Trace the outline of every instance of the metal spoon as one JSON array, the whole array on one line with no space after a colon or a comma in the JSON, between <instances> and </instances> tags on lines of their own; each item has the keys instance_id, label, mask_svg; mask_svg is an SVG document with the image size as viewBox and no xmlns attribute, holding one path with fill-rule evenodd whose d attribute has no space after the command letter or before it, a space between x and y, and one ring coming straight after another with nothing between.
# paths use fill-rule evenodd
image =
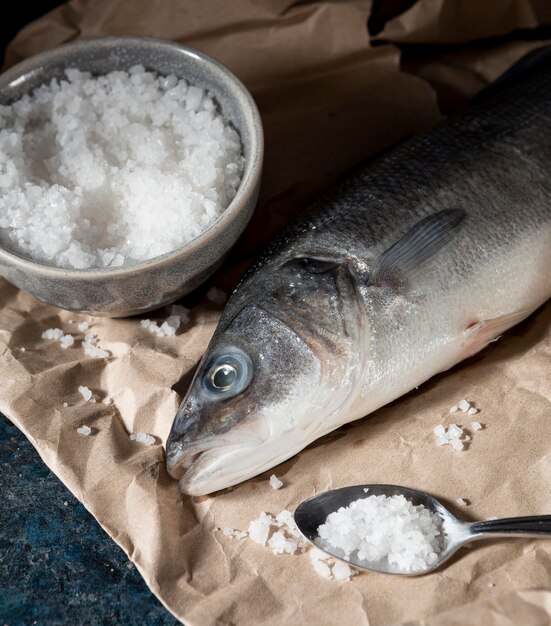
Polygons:
<instances>
[{"instance_id":1,"label":"metal spoon","mask_svg":"<svg viewBox=\"0 0 551 626\"><path fill-rule=\"evenodd\" d=\"M319 549L333 556L362 569L400 575L410 576L426 574L438 568L449 559L459 548L473 541L506 537L523 538L540 538L551 537L551 515L508 518L468 523L457 518L438 501L428 494L399 486L379 484L369 484L347 487L326 492L308 499L300 504L293 515L298 528L305 538ZM424 569L408 572L393 569L388 563L364 561L354 557L354 552L347 558L337 549L329 548L320 544L317 528L324 523L328 515L358 499L373 495L384 495L389 496L402 495L414 505L422 505L442 518L443 544L437 563Z\"/></svg>"}]
</instances>

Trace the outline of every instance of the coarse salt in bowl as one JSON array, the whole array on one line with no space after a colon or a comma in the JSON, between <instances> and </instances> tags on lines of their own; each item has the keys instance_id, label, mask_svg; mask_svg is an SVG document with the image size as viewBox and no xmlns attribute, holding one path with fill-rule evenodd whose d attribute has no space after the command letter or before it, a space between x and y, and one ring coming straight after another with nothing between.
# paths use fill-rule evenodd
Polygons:
<instances>
[{"instance_id":1,"label":"coarse salt in bowl","mask_svg":"<svg viewBox=\"0 0 551 626\"><path fill-rule=\"evenodd\" d=\"M0 154L8 155L11 164L0 185L0 272L9 280L42 300L66 309L116 317L148 311L186 294L206 279L219 265L250 219L258 194L263 153L263 136L259 114L249 92L227 69L205 55L172 42L140 37L110 37L67 44L29 59L0 76L0 127L9 131L0 136Z\"/></svg>"}]
</instances>

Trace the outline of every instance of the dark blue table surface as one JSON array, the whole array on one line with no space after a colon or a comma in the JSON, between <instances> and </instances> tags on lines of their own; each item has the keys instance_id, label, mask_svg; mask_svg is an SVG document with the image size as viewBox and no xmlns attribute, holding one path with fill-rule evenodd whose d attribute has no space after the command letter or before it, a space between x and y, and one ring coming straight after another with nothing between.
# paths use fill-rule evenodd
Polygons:
<instances>
[{"instance_id":1,"label":"dark blue table surface","mask_svg":"<svg viewBox=\"0 0 551 626\"><path fill-rule=\"evenodd\" d=\"M149 590L133 565L87 511L43 463L30 443L5 417L0 414L0 626L47 625L139 625L172 626L179 623L159 602Z\"/></svg>"}]
</instances>

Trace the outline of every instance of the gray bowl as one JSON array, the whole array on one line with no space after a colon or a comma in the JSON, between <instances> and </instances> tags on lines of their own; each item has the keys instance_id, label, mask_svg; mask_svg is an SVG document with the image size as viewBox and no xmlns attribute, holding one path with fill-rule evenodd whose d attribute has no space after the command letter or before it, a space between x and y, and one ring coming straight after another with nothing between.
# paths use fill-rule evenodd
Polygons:
<instances>
[{"instance_id":1,"label":"gray bowl","mask_svg":"<svg viewBox=\"0 0 551 626\"><path fill-rule=\"evenodd\" d=\"M65 68L73 67L99 75L115 70L127 70L138 63L160 74L174 74L211 91L225 115L239 132L244 149L245 165L242 181L231 204L205 232L190 242L162 256L127 267L88 270L66 269L31 260L0 246L0 274L13 284L29 292L42 301L70 310L114 317L127 316L147 311L168 303L193 290L203 282L217 269L248 223L256 203L259 190L263 156L263 133L259 113L251 96L242 83L222 65L196 50L164 40L138 37L107 37L70 43L40 54L15 66L0 76L0 104L7 104L54 78L63 78Z\"/></svg>"}]
</instances>

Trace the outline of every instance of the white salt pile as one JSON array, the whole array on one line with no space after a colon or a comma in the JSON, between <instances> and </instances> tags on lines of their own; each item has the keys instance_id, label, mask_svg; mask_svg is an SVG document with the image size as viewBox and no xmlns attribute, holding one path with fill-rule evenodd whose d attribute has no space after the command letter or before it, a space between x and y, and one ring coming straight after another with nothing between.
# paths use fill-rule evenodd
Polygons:
<instances>
[{"instance_id":1,"label":"white salt pile","mask_svg":"<svg viewBox=\"0 0 551 626\"><path fill-rule=\"evenodd\" d=\"M283 482L274 475L276 474L272 474L269 479L270 486L275 490L278 490L283 487Z\"/></svg>"},{"instance_id":2,"label":"white salt pile","mask_svg":"<svg viewBox=\"0 0 551 626\"><path fill-rule=\"evenodd\" d=\"M440 446L449 445L456 450L463 450L465 442L469 441L470 438L461 427L456 424L450 424L448 428L442 425L438 425L434 427L433 432L436 437L436 444Z\"/></svg>"},{"instance_id":3,"label":"white salt pile","mask_svg":"<svg viewBox=\"0 0 551 626\"><path fill-rule=\"evenodd\" d=\"M182 306L178 305L172 305L169 310L171 315L159 326L156 322L149 319L140 320L140 324L145 328L154 334L161 337L168 336L174 336L182 323L184 324L189 321L189 310Z\"/></svg>"},{"instance_id":4,"label":"white salt pile","mask_svg":"<svg viewBox=\"0 0 551 626\"><path fill-rule=\"evenodd\" d=\"M144 432L139 432L135 433L131 433L129 436L130 440L139 442L149 446L155 444L155 438L151 435Z\"/></svg>"},{"instance_id":5,"label":"white salt pile","mask_svg":"<svg viewBox=\"0 0 551 626\"><path fill-rule=\"evenodd\" d=\"M0 241L10 249L31 258L69 268L112 268L139 262L167 253L198 236L214 222L234 197L242 176L244 162L239 134L220 113L216 102L208 92L173 76L158 76L136 65L127 72L117 71L96 77L76 69L66 69L66 79L44 85L10 105L0 107Z\"/></svg>"},{"instance_id":6,"label":"white salt pile","mask_svg":"<svg viewBox=\"0 0 551 626\"><path fill-rule=\"evenodd\" d=\"M86 436L90 436L92 432L92 430L89 426L85 425L83 425L79 427L75 430L80 434Z\"/></svg>"},{"instance_id":7,"label":"white salt pile","mask_svg":"<svg viewBox=\"0 0 551 626\"><path fill-rule=\"evenodd\" d=\"M407 572L422 570L435 564L443 546L443 533L441 517L421 505L413 505L403 496L370 496L357 500L329 515L324 523L318 527L318 534L325 547L341 551L344 558L348 558L352 555L368 564L392 571Z\"/></svg>"}]
</instances>

